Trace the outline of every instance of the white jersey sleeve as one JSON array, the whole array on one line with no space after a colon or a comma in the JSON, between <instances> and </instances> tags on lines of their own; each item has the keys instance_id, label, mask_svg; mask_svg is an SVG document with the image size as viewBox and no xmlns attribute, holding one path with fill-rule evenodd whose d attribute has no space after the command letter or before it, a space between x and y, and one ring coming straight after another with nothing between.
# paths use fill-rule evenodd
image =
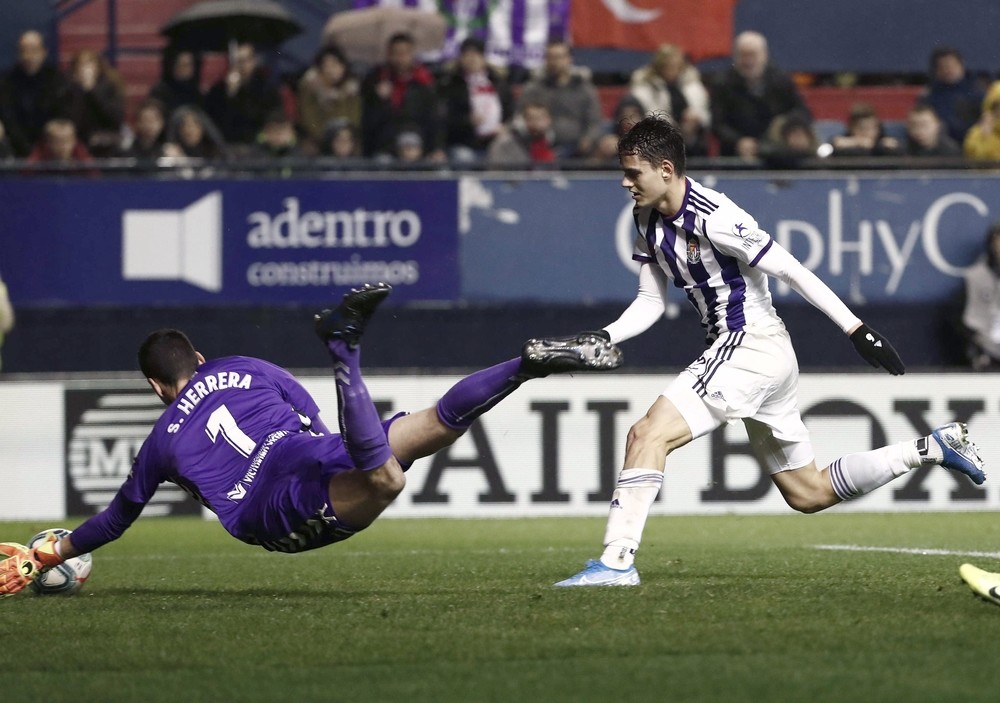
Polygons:
<instances>
[{"instance_id":1,"label":"white jersey sleeve","mask_svg":"<svg viewBox=\"0 0 1000 703\"><path fill-rule=\"evenodd\" d=\"M637 336L648 329L664 314L667 291L667 280L661 269L656 264L642 263L639 274L639 288L636 298L617 320L604 328L611 337L611 341L617 343Z\"/></svg>"},{"instance_id":2,"label":"white jersey sleeve","mask_svg":"<svg viewBox=\"0 0 1000 703\"><path fill-rule=\"evenodd\" d=\"M730 206L718 208L706 222L706 234L713 246L724 253L746 262L754 267L764 254L774 244L770 234L760 228L756 220L745 211L729 201Z\"/></svg>"},{"instance_id":3,"label":"white jersey sleeve","mask_svg":"<svg viewBox=\"0 0 1000 703\"><path fill-rule=\"evenodd\" d=\"M760 258L757 268L763 272L786 283L812 305L823 312L847 334L862 322L826 284L802 264L788 251L776 243L772 243L765 255Z\"/></svg>"}]
</instances>

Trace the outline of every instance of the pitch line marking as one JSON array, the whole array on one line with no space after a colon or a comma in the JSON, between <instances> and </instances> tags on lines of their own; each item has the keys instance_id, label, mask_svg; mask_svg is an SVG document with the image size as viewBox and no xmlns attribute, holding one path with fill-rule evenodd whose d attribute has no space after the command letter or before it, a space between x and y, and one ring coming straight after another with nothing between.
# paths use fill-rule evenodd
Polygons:
<instances>
[{"instance_id":1,"label":"pitch line marking","mask_svg":"<svg viewBox=\"0 0 1000 703\"><path fill-rule=\"evenodd\" d=\"M955 556L1000 559L1000 552L972 551L951 550L927 548L883 547L856 545L843 545L819 544L812 547L819 550L836 551L873 552L908 554L926 556Z\"/></svg>"}]
</instances>

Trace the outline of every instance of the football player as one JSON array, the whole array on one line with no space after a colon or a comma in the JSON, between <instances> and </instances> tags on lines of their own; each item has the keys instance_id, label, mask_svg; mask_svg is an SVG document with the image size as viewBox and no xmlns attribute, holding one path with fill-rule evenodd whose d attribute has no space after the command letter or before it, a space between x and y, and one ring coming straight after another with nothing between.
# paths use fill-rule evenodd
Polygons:
<instances>
[{"instance_id":1,"label":"football player","mask_svg":"<svg viewBox=\"0 0 1000 703\"><path fill-rule=\"evenodd\" d=\"M139 349L139 365L152 390L168 406L141 447L129 475L107 508L59 540L51 539L32 550L11 542L0 546L0 596L19 592L43 571L69 558L90 552L121 536L139 515L162 481L179 485L217 515L222 526L239 540L274 551L301 552L341 541L368 527L392 502L405 485L404 473L414 461L453 444L476 420L528 380L554 373L610 370L620 366L623 358L617 346L592 333L559 339L533 339L525 343L520 356L467 376L449 389L434 407L381 420L360 372L360 340L370 318L392 289L385 283L351 290L337 308L317 314L314 327L332 356L338 401L338 433L332 433L320 418L316 402L289 372L265 361L236 355L207 361L180 330L159 330L148 336Z\"/></svg>"},{"instance_id":2,"label":"football player","mask_svg":"<svg viewBox=\"0 0 1000 703\"><path fill-rule=\"evenodd\" d=\"M602 555L575 575L554 585L563 587L633 585L640 583L634 560L647 516L662 484L666 457L674 450L730 421L743 420L754 453L790 507L809 514L870 492L915 468L932 464L966 474L978 485L985 480L982 462L964 424L952 422L919 439L842 457L823 468L817 467L810 439L797 407L798 365L788 332L772 306L768 277L781 280L833 320L866 361L895 375L904 373L904 364L888 340L857 317L832 290L761 229L754 218L726 196L688 177L683 133L669 120L653 114L636 123L619 141L618 152L623 173L622 186L632 194L637 235L632 258L641 264L637 297L616 321L595 333L616 344L641 334L663 316L669 283L682 290L700 314L708 348L661 392L643 418L634 424L628 434L623 467L611 500Z\"/></svg>"}]
</instances>

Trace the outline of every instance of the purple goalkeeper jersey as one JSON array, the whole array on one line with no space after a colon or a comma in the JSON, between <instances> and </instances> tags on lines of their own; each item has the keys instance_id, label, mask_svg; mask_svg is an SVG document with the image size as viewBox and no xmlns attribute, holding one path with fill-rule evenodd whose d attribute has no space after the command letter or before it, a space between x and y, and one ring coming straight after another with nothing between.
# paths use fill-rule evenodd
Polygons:
<instances>
[{"instance_id":1,"label":"purple goalkeeper jersey","mask_svg":"<svg viewBox=\"0 0 1000 703\"><path fill-rule=\"evenodd\" d=\"M234 356L211 360L199 366L195 375L163 413L140 449L129 475L107 509L74 530L73 543L80 552L88 552L119 537L139 515L160 484L167 481L177 484L216 514L225 528L233 533L246 490L250 489L272 446L288 434L313 431L328 434L314 400L292 375L276 365L254 358Z\"/></svg>"}]
</instances>

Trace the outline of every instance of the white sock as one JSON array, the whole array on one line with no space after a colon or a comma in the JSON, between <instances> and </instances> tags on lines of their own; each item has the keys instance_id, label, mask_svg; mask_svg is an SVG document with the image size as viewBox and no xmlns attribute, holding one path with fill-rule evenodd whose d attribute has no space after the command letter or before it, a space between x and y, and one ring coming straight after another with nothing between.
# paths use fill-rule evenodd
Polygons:
<instances>
[{"instance_id":1,"label":"white sock","mask_svg":"<svg viewBox=\"0 0 1000 703\"><path fill-rule=\"evenodd\" d=\"M828 468L834 492L843 500L848 500L868 493L915 468L919 467L926 463L936 463L939 459L934 456L930 446L938 443L925 437L915 441L903 442L866 452L846 455L832 462ZM935 446L938 455L942 454L940 448Z\"/></svg>"},{"instance_id":2,"label":"white sock","mask_svg":"<svg viewBox=\"0 0 1000 703\"><path fill-rule=\"evenodd\" d=\"M915 440L913 444L922 461L922 464L939 464L944 458L942 449L938 441L931 436L928 436Z\"/></svg>"},{"instance_id":3,"label":"white sock","mask_svg":"<svg viewBox=\"0 0 1000 703\"><path fill-rule=\"evenodd\" d=\"M646 519L662 485L663 473L652 469L632 468L621 470L610 506L609 515L604 539L605 549L600 561L607 566L618 569L627 569L633 564L635 553L639 546Z\"/></svg>"}]
</instances>

